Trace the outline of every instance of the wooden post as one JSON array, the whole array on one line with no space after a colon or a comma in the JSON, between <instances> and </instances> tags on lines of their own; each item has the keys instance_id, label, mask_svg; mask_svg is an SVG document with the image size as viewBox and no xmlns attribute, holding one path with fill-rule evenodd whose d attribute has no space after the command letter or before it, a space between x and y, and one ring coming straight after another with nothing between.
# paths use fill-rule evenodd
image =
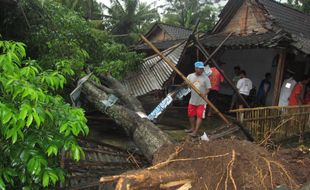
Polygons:
<instances>
[{"instance_id":1,"label":"wooden post","mask_svg":"<svg viewBox=\"0 0 310 190\"><path fill-rule=\"evenodd\" d=\"M249 5L245 4L246 8L245 6L245 10L243 10L242 15L239 20L240 29L240 33L242 34L246 34L247 32L247 27L248 11L248 6Z\"/></svg>"},{"instance_id":2,"label":"wooden post","mask_svg":"<svg viewBox=\"0 0 310 190\"><path fill-rule=\"evenodd\" d=\"M217 52L224 44L230 37L233 33L232 31L231 33L229 33L226 37L219 45L207 58L208 59L204 62L205 64L209 62Z\"/></svg>"},{"instance_id":3,"label":"wooden post","mask_svg":"<svg viewBox=\"0 0 310 190\"><path fill-rule=\"evenodd\" d=\"M279 97L280 95L281 85L283 77L285 65L286 53L283 49L279 54L279 59L278 59L276 75L274 87L274 92L272 101L272 105L274 106L278 105Z\"/></svg>"},{"instance_id":4,"label":"wooden post","mask_svg":"<svg viewBox=\"0 0 310 190\"><path fill-rule=\"evenodd\" d=\"M246 101L243 96L241 96L238 90L234 84L233 83L221 69L214 59L211 58L209 57L211 57L208 52L204 49L203 45L199 42L197 38L193 37L194 42L198 48L199 48L202 53L206 58L210 58L211 61L212 63L218 70L224 78L227 81L234 91L239 97L246 107L248 108L250 107Z\"/></svg>"},{"instance_id":5,"label":"wooden post","mask_svg":"<svg viewBox=\"0 0 310 190\"><path fill-rule=\"evenodd\" d=\"M202 94L188 79L184 76L170 60L171 59L166 58L157 48L142 35L140 35L144 42L156 52L171 68L187 83L192 89L193 90L209 105L222 119L226 124L231 125L231 124L228 120L213 104L204 96Z\"/></svg>"}]
</instances>

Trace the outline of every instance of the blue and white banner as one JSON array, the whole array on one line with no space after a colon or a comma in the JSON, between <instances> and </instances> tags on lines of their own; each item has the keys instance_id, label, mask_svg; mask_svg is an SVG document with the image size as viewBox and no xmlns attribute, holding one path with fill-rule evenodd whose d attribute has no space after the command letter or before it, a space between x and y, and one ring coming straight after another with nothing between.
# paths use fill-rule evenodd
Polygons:
<instances>
[{"instance_id":1,"label":"blue and white banner","mask_svg":"<svg viewBox=\"0 0 310 190\"><path fill-rule=\"evenodd\" d=\"M174 93L177 99L181 99L185 96L191 91L190 88L180 88L178 90L168 94L165 99L163 99L155 109L149 114L147 118L152 121L154 121L167 107L171 104L173 100L172 96Z\"/></svg>"},{"instance_id":2,"label":"blue and white banner","mask_svg":"<svg viewBox=\"0 0 310 190\"><path fill-rule=\"evenodd\" d=\"M169 93L167 97L166 95L166 98L162 100L158 106L149 114L147 118L152 121L158 117L167 107L169 105L170 105L173 100L173 99Z\"/></svg>"}]
</instances>

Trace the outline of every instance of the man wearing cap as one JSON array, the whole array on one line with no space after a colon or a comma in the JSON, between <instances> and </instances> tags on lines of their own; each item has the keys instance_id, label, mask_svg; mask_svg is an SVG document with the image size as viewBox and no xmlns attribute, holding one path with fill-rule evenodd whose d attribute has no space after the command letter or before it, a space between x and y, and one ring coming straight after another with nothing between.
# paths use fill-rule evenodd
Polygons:
<instances>
[{"instance_id":1,"label":"man wearing cap","mask_svg":"<svg viewBox=\"0 0 310 190\"><path fill-rule=\"evenodd\" d=\"M190 121L191 129L187 130L185 131L189 133L192 137L197 136L197 133L200 126L205 116L206 103L196 92L192 90L191 92L191 96L188 107L188 116ZM209 79L204 73L204 63L200 61L196 61L194 65L195 67L195 72L191 74L188 75L187 78L200 92L202 94L206 97L211 87L211 84Z\"/></svg>"}]
</instances>

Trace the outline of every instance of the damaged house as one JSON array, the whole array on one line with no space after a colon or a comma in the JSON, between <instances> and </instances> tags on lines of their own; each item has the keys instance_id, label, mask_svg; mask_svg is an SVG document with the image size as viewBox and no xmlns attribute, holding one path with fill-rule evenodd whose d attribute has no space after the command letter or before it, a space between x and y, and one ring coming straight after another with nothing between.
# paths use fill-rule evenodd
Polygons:
<instances>
[{"instance_id":1,"label":"damaged house","mask_svg":"<svg viewBox=\"0 0 310 190\"><path fill-rule=\"evenodd\" d=\"M310 16L280 3L270 0L230 0L226 5L220 15L220 19L214 28L212 34L205 36L202 42L208 50L214 48L231 32L235 33L225 42L222 50L219 55L221 60L226 63L222 68L232 79L233 75L233 67L238 65L247 72L247 76L253 81L254 86L258 87L260 82L264 77L265 73L270 72L272 76L272 89L267 100L267 105L277 105L279 96L280 89L286 69L293 70L298 81L302 75L309 73L310 53ZM224 86L221 92L225 94L232 94L231 89Z\"/></svg>"},{"instance_id":2,"label":"damaged house","mask_svg":"<svg viewBox=\"0 0 310 190\"><path fill-rule=\"evenodd\" d=\"M264 77L265 73L270 72L272 76L271 84L272 88L267 99L267 105L277 105L281 86L287 68L293 71L297 80L305 74L309 74L310 52L310 16L292 8L277 2L270 0L229 0L219 16L219 20L213 29L211 34L207 34L198 39L210 54L226 37L229 33L233 33L216 54L216 59L224 63L222 68L229 78L233 78L233 67L238 66L247 72L247 76L253 81L253 85L258 88L260 82ZM156 91L165 89L170 85L182 83L182 80L156 55L145 59L141 71L132 75L124 83L134 95L141 96ZM165 31L163 25L155 25L146 36L158 49L165 50L164 54L170 58L185 75L193 72L193 61L206 59L192 43L185 48L185 38L192 32L188 31L187 36L179 34L183 38L165 38ZM220 91L221 94L229 95L233 94L232 88L225 82ZM135 48L139 52L145 52L149 55L153 51L145 45L141 43Z\"/></svg>"}]
</instances>

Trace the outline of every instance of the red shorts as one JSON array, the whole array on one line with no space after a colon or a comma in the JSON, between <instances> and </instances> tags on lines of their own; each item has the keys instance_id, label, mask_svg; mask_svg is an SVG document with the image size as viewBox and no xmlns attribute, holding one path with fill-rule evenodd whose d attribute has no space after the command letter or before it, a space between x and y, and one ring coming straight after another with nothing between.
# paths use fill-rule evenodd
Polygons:
<instances>
[{"instance_id":1,"label":"red shorts","mask_svg":"<svg viewBox=\"0 0 310 190\"><path fill-rule=\"evenodd\" d=\"M198 118L204 119L205 117L205 115L206 105L196 105L188 104L188 117L191 118L196 116Z\"/></svg>"}]
</instances>

